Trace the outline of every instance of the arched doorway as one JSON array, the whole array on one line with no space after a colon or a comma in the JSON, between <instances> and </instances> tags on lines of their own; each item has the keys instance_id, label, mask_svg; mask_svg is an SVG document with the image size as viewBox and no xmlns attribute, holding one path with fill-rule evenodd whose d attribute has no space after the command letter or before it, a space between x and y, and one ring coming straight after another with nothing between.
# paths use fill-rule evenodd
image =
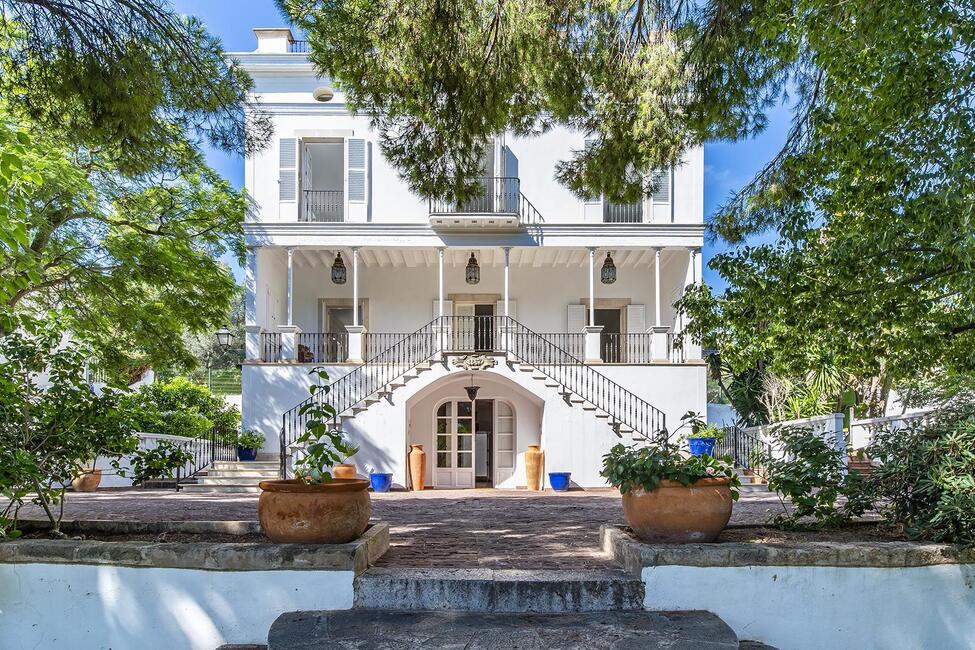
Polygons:
<instances>
[{"instance_id":1,"label":"arched doorway","mask_svg":"<svg viewBox=\"0 0 975 650\"><path fill-rule=\"evenodd\" d=\"M501 485L514 474L517 441L515 412L511 404L503 399L491 398L471 400L454 398L442 401L435 410L433 427L434 435L434 473L433 478L435 487L448 488L491 487Z\"/></svg>"}]
</instances>

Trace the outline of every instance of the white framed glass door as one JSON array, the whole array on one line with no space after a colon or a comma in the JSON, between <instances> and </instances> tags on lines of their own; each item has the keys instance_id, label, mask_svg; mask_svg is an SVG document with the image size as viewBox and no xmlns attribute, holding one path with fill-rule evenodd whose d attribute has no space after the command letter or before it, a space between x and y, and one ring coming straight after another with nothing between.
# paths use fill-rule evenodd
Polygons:
<instances>
[{"instance_id":1,"label":"white framed glass door","mask_svg":"<svg viewBox=\"0 0 975 650\"><path fill-rule=\"evenodd\" d=\"M475 486L474 469L474 420L473 403L469 401L459 400L446 402L439 406L435 415L435 434L434 483L436 487L451 488L470 488Z\"/></svg>"},{"instance_id":2,"label":"white framed glass door","mask_svg":"<svg viewBox=\"0 0 975 650\"><path fill-rule=\"evenodd\" d=\"M494 436L495 460L495 487L512 477L514 472L516 451L515 442L515 419L513 410L509 404L501 400L495 400L495 413L496 419Z\"/></svg>"}]
</instances>

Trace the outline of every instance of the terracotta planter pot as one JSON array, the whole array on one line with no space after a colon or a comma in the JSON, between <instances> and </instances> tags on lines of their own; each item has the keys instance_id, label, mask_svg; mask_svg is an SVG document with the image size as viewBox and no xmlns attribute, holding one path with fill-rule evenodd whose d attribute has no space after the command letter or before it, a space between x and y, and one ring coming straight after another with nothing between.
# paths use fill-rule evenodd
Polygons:
<instances>
[{"instance_id":1,"label":"terracotta planter pot","mask_svg":"<svg viewBox=\"0 0 975 650\"><path fill-rule=\"evenodd\" d=\"M81 492L91 492L97 490L100 484L102 477L102 469L91 469L72 480L71 485L74 491Z\"/></svg>"},{"instance_id":2,"label":"terracotta planter pot","mask_svg":"<svg viewBox=\"0 0 975 650\"><path fill-rule=\"evenodd\" d=\"M733 502L728 478L707 478L685 487L681 483L665 480L651 493L638 488L630 490L621 496L625 518L636 535L645 541L674 543L713 542L727 524L731 515Z\"/></svg>"},{"instance_id":3,"label":"terracotta planter pot","mask_svg":"<svg viewBox=\"0 0 975 650\"><path fill-rule=\"evenodd\" d=\"M371 510L371 501L368 491L369 481L360 479L334 479L328 483L320 485L307 485L297 480L277 481L264 481L259 484L262 490L258 506L259 521L264 532L271 541L277 543L323 543L330 544L347 543L361 536L368 526Z\"/></svg>"},{"instance_id":4,"label":"terracotta planter pot","mask_svg":"<svg viewBox=\"0 0 975 650\"><path fill-rule=\"evenodd\" d=\"M539 445L528 445L528 449L525 453L527 484L528 489L532 491L540 491L542 488L542 472L544 461L544 454Z\"/></svg>"},{"instance_id":5,"label":"terracotta planter pot","mask_svg":"<svg viewBox=\"0 0 975 650\"><path fill-rule=\"evenodd\" d=\"M422 491L425 487L425 478L426 454L423 449L423 445L418 444L414 444L410 446L410 451L408 455L409 460L410 478L412 489Z\"/></svg>"},{"instance_id":6,"label":"terracotta planter pot","mask_svg":"<svg viewBox=\"0 0 975 650\"><path fill-rule=\"evenodd\" d=\"M355 464L338 464L332 467L332 475L333 479L355 479L357 473Z\"/></svg>"}]
</instances>

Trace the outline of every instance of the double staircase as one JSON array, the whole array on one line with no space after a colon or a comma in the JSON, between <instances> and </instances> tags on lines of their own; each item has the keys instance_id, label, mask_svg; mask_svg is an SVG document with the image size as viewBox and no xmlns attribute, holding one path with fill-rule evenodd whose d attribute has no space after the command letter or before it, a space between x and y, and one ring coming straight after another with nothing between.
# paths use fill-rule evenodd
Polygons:
<instances>
[{"instance_id":1,"label":"double staircase","mask_svg":"<svg viewBox=\"0 0 975 650\"><path fill-rule=\"evenodd\" d=\"M558 392L567 403L578 406L603 421L621 438L651 443L667 440L666 418L663 412L549 340L510 317L483 316L447 316L436 319L369 358L366 362L330 384L328 390L318 392L283 414L280 438L280 474L287 477L289 457L296 451L295 442L304 432L310 416L306 413L311 404L326 401L335 409L334 426L341 427L344 422L387 397L394 391L453 355L485 354L502 356L509 367L524 372Z\"/></svg>"}]
</instances>

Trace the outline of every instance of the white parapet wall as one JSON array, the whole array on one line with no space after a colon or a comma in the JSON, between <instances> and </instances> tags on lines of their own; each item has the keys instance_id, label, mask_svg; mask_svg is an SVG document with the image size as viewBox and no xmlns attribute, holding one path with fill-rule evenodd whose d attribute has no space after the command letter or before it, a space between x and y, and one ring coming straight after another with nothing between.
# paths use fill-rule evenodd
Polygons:
<instances>
[{"instance_id":1,"label":"white parapet wall","mask_svg":"<svg viewBox=\"0 0 975 650\"><path fill-rule=\"evenodd\" d=\"M376 521L360 539L348 544L322 545L233 544L204 542L126 542L71 539L21 539L0 544L0 649L9 650L48 648L138 650L211 650L223 644L265 644L271 623L282 613L294 611L351 609L354 601L353 580L389 548L388 524ZM67 532L96 532L107 527L120 534L133 532L140 526L151 532L218 532L236 534L257 532L256 522L162 522L156 525L133 522L69 522Z\"/></svg>"}]
</instances>

